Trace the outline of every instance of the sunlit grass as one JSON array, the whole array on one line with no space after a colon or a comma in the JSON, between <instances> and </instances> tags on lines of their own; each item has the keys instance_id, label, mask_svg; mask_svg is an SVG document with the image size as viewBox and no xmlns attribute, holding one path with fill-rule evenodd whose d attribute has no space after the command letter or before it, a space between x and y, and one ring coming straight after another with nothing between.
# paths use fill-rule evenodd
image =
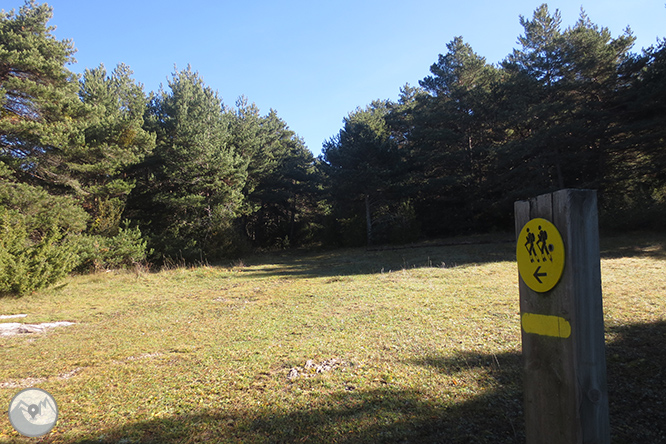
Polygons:
<instances>
[{"instance_id":1,"label":"sunlit grass","mask_svg":"<svg viewBox=\"0 0 666 444\"><path fill-rule=\"evenodd\" d=\"M474 245L440 246L381 251L351 250L250 258L233 266L182 268L153 273L114 272L72 277L59 287L19 299L0 298L0 314L28 313L25 323L65 320L77 323L44 334L0 338L0 402L6 405L22 386L38 386L52 393L62 411L57 425L44 442L362 442L522 442L520 343L517 273L512 242ZM625 238L608 241L602 262L607 339L618 344L627 333L621 328L637 325L657 325L657 344L665 344L666 286L663 238ZM608 365L623 369L643 358L624 360L621 346L614 346ZM17 442L29 442L13 431L6 415L0 418L0 438ZM338 365L320 373L305 368L308 359L318 365L334 358ZM617 431L631 437L632 429Z\"/></svg>"}]
</instances>

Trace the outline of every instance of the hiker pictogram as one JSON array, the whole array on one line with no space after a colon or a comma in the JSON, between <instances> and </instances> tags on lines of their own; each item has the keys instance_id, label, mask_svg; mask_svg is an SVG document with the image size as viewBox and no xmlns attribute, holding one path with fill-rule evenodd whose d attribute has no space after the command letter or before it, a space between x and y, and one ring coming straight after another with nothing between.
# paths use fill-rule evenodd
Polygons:
<instances>
[{"instance_id":1,"label":"hiker pictogram","mask_svg":"<svg viewBox=\"0 0 666 444\"><path fill-rule=\"evenodd\" d=\"M547 231L543 229L541 225L538 226L539 233L537 238L533 232L528 227L526 230L526 241L525 246L530 258L530 262L544 262L548 260L551 262L553 261L552 253L555 245L547 243L548 237ZM539 248L539 253L535 250L535 245Z\"/></svg>"},{"instance_id":2,"label":"hiker pictogram","mask_svg":"<svg viewBox=\"0 0 666 444\"><path fill-rule=\"evenodd\" d=\"M535 249L535 243L536 239L534 233L529 230L531 229L527 228L526 233L527 231L526 241L525 245L529 254L532 263L533 262L534 262L537 255Z\"/></svg>"},{"instance_id":3,"label":"hiker pictogram","mask_svg":"<svg viewBox=\"0 0 666 444\"><path fill-rule=\"evenodd\" d=\"M541 260L546 261L544 260L549 260L552 262L553 260L551 252L554 250L554 244L547 244L548 235L546 231L539 225L538 230L539 228L539 233L538 237L537 244L541 253Z\"/></svg>"}]
</instances>

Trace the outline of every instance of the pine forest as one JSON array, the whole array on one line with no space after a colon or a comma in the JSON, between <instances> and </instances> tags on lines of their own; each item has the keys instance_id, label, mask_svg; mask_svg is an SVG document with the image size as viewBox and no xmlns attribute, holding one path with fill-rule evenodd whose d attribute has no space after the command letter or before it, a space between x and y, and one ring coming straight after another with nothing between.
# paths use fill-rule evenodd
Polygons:
<instances>
[{"instance_id":1,"label":"pine forest","mask_svg":"<svg viewBox=\"0 0 666 444\"><path fill-rule=\"evenodd\" d=\"M147 264L202 263L233 259L250 253L290 248L369 246L401 244L464 234L513 231L513 202L564 188L597 189L601 230L663 230L666 225L666 39L639 53L632 51L635 38L629 30L617 37L582 13L574 25L563 25L560 13L541 4L530 17L517 17L524 31L502 63L490 64L459 36L448 43L419 84L400 87L399 101L377 100L350 111L338 132L325 142L317 158L273 108L265 114L245 96L228 105L192 66L172 73L167 84L156 91L146 92L127 65L89 67L81 76L68 70L76 50L70 40L57 40L49 24L53 8L31 0L21 8L0 14L0 294L23 294L55 283L66 274Z\"/></svg>"}]
</instances>

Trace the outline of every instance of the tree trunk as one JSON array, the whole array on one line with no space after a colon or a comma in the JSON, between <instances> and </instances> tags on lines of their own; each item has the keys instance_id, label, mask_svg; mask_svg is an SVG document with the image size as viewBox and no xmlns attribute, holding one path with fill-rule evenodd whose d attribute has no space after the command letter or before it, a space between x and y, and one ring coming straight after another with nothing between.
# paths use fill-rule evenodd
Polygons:
<instances>
[{"instance_id":1,"label":"tree trunk","mask_svg":"<svg viewBox=\"0 0 666 444\"><path fill-rule=\"evenodd\" d=\"M366 223L367 244L369 247L372 243L372 223L370 203L369 195L367 193L365 196L365 201Z\"/></svg>"},{"instance_id":2,"label":"tree trunk","mask_svg":"<svg viewBox=\"0 0 666 444\"><path fill-rule=\"evenodd\" d=\"M289 211L290 215L289 226L289 239L290 243L294 243L295 225L295 197L293 198L294 202Z\"/></svg>"}]
</instances>

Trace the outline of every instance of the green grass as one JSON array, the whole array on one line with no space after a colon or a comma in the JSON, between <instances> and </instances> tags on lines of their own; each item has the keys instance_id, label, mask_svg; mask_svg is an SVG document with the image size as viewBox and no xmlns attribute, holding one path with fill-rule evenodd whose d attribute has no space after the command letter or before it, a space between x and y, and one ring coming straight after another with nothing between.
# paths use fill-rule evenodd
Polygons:
<instances>
[{"instance_id":1,"label":"green grass","mask_svg":"<svg viewBox=\"0 0 666 444\"><path fill-rule=\"evenodd\" d=\"M430 246L380 251L351 250L311 253L293 253L251 258L228 267L205 266L150 273L114 272L68 278L62 286L18 299L0 298L0 314L28 313L28 317L10 322L73 321L77 324L43 334L0 338L0 404L7 406L21 387L36 386L48 390L57 400L61 415L55 429L40 442L64 443L215 442L396 442L523 443L519 312L514 243L497 244ZM612 429L615 443L665 441L666 399L666 237L643 235L603 240L602 264ZM36 442L14 432L6 414L0 415L0 442ZM333 359L340 363L322 374L304 367L308 359L317 364Z\"/></svg>"}]
</instances>

